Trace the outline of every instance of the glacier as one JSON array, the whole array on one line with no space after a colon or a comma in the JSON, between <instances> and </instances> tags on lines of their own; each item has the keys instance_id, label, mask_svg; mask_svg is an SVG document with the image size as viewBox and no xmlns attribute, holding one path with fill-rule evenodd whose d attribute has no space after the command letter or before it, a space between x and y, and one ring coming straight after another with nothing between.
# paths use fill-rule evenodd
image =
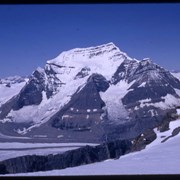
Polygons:
<instances>
[{"instance_id":1,"label":"glacier","mask_svg":"<svg viewBox=\"0 0 180 180\"><path fill-rule=\"evenodd\" d=\"M180 127L180 119L170 123L170 130L165 132L160 133L156 128L155 130L157 134L157 139L154 141L143 150L125 155L116 160L112 159L105 160L104 162L100 162L76 167L68 168L60 170L55 170L43 172L25 173L21 173L15 175L17 176L78 176L87 175L85 176L92 175L148 175L152 174L156 175L165 174L180 174L179 168L180 158L179 148L180 140L180 134L165 142L161 143L163 138L169 136L175 128ZM14 176L13 174L3 176Z\"/></svg>"}]
</instances>

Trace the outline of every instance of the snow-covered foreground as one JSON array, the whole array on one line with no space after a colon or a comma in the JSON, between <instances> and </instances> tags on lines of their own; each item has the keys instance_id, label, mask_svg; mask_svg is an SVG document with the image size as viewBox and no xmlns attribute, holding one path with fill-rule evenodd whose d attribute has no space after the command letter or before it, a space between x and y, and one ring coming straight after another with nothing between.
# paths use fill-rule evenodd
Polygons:
<instances>
[{"instance_id":1,"label":"snow-covered foreground","mask_svg":"<svg viewBox=\"0 0 180 180\"><path fill-rule=\"evenodd\" d=\"M166 132L161 133L154 129L157 134L157 138L154 142L147 146L144 150L137 152L125 155L116 160L111 159L106 161L87 165L59 170L55 170L43 172L30 173L26 173L14 174L17 176L44 176L48 175L49 176L78 175L120 175L124 174L128 175L133 174L135 175L140 174L180 174L180 168L179 170L180 160L180 155L179 151L180 147L180 134L174 137L169 139L163 143L160 142L166 137L170 136L173 129L180 126L180 120L170 122L170 130ZM14 176L12 173L9 177L10 176Z\"/></svg>"},{"instance_id":2,"label":"snow-covered foreground","mask_svg":"<svg viewBox=\"0 0 180 180\"><path fill-rule=\"evenodd\" d=\"M95 163L87 165L77 166L79 167L68 168L60 170L55 170L43 172L27 173L11 174L7 176L44 176L48 175L48 176L77 175L120 175L124 174L128 175L133 174L135 175L140 174L180 174L180 168L179 170L180 160L180 152L179 154L180 146L180 133L176 136L171 138L167 138L172 135L173 130L180 126L180 119L170 122L169 130L165 132L159 132L156 127L154 130L157 135L156 141L154 141L143 150L125 155L116 160L112 159L107 160L103 162ZM29 143L0 143L0 160L18 156L20 155L35 154L43 155L48 154L55 154L82 146L87 145L84 143L63 143L59 144L57 143L47 144L35 143L37 144ZM29 150L20 150L12 151L4 150L8 148L21 148L29 148ZM177 113L180 114L180 110L178 108ZM167 140L162 143L164 139L168 139ZM95 144L88 144L91 145L97 145ZM51 144L51 148L47 148L50 146ZM36 148L38 149L31 149Z\"/></svg>"}]
</instances>

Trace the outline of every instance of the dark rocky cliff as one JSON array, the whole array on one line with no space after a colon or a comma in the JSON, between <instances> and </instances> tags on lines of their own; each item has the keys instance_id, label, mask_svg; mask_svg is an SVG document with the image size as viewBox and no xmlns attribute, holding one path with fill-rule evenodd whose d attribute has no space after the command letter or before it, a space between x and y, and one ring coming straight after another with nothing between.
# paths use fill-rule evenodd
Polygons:
<instances>
[{"instance_id":1,"label":"dark rocky cliff","mask_svg":"<svg viewBox=\"0 0 180 180\"><path fill-rule=\"evenodd\" d=\"M95 146L91 146L87 145L84 147L73 150L67 151L63 153L54 155L50 154L46 156L34 155L29 155L8 159L0 162L0 174L4 174L23 173L30 172L45 171L57 169L61 169L83 165L92 163L99 162L109 159L117 159L121 156L135 151L139 151L145 148L149 144L156 139L156 135L153 129L148 129L139 135L135 138L127 140L117 140L111 141Z\"/></svg>"},{"instance_id":2,"label":"dark rocky cliff","mask_svg":"<svg viewBox=\"0 0 180 180\"><path fill-rule=\"evenodd\" d=\"M0 162L0 174L24 173L28 172L45 171L57 169L64 169L64 168L77 166L103 161L107 159L114 159L118 158L123 155L130 152L131 150L132 145L131 141L127 140L120 141L120 140L110 142L106 143L96 146L93 147L88 145L84 147L74 150L64 152L66 153L54 155L51 154L47 156L29 155L10 159Z\"/></svg>"}]
</instances>

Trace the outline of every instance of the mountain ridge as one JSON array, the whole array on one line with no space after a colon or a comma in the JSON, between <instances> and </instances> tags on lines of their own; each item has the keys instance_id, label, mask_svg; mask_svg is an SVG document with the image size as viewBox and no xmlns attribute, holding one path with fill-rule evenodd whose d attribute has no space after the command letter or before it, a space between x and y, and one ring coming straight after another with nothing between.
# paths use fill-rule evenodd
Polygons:
<instances>
[{"instance_id":1,"label":"mountain ridge","mask_svg":"<svg viewBox=\"0 0 180 180\"><path fill-rule=\"evenodd\" d=\"M54 59L47 61L44 68L38 68L33 72L28 81L18 94L5 103L0 106L0 122L8 129L3 132L9 133L8 131L15 135L22 136L26 135L32 137L38 134L56 138L61 135L60 141L104 141L110 138L130 138L140 133L146 129L154 127L161 122L166 113L174 109L180 102L180 81L168 71L154 63L148 58L144 58L142 61L131 58L112 43L108 43L100 46L85 48L77 48L63 52ZM16 126L14 131L11 126Z\"/></svg>"}]
</instances>

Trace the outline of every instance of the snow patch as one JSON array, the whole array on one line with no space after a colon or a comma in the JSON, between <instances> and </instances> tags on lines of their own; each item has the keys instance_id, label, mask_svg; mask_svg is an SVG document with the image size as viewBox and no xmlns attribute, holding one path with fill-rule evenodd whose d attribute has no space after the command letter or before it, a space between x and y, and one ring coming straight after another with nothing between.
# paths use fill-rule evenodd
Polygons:
<instances>
[{"instance_id":1,"label":"snow patch","mask_svg":"<svg viewBox=\"0 0 180 180\"><path fill-rule=\"evenodd\" d=\"M148 99L140 100L139 99L140 105L141 108L147 105L146 103L148 103L152 101L152 99L150 98L146 98Z\"/></svg>"},{"instance_id":2,"label":"snow patch","mask_svg":"<svg viewBox=\"0 0 180 180\"><path fill-rule=\"evenodd\" d=\"M154 103L150 103L151 101L151 99L140 100L139 103L140 101L140 106L141 108L145 106L152 106L163 109L163 110L168 109L174 108L174 107L179 105L180 103L180 99L178 99L172 95L170 94L168 94L164 97L160 97L165 100L164 101L163 103L163 101Z\"/></svg>"},{"instance_id":3,"label":"snow patch","mask_svg":"<svg viewBox=\"0 0 180 180\"><path fill-rule=\"evenodd\" d=\"M138 110L140 108L137 106L135 106L134 110Z\"/></svg>"},{"instance_id":4,"label":"snow patch","mask_svg":"<svg viewBox=\"0 0 180 180\"><path fill-rule=\"evenodd\" d=\"M137 87L145 87L146 83L147 82L143 82L142 84Z\"/></svg>"},{"instance_id":5,"label":"snow patch","mask_svg":"<svg viewBox=\"0 0 180 180\"><path fill-rule=\"evenodd\" d=\"M180 72L176 73L171 73L173 76L180 80Z\"/></svg>"},{"instance_id":6,"label":"snow patch","mask_svg":"<svg viewBox=\"0 0 180 180\"><path fill-rule=\"evenodd\" d=\"M125 80L122 80L115 85L112 84L105 92L100 92L100 95L103 101L105 102L108 114L108 118L112 121L120 124L122 119L126 119L128 117L128 113L123 104L121 99L125 96L125 94L129 92L128 88L134 83L134 81L128 84ZM121 120L118 118L121 117Z\"/></svg>"},{"instance_id":7,"label":"snow patch","mask_svg":"<svg viewBox=\"0 0 180 180\"><path fill-rule=\"evenodd\" d=\"M11 84L11 87L7 87L6 85L2 84L0 84L0 106L9 100L14 96L18 94L23 87L25 86L26 82L23 82L19 83Z\"/></svg>"},{"instance_id":8,"label":"snow patch","mask_svg":"<svg viewBox=\"0 0 180 180\"><path fill-rule=\"evenodd\" d=\"M68 115L63 115L62 118L62 120L66 118L72 117Z\"/></svg>"},{"instance_id":9,"label":"snow patch","mask_svg":"<svg viewBox=\"0 0 180 180\"><path fill-rule=\"evenodd\" d=\"M174 88L174 89L177 95L178 94L180 97L180 89L178 89Z\"/></svg>"},{"instance_id":10,"label":"snow patch","mask_svg":"<svg viewBox=\"0 0 180 180\"><path fill-rule=\"evenodd\" d=\"M147 111L150 112L152 117L156 116L155 115L154 110L150 109L152 110Z\"/></svg>"},{"instance_id":11,"label":"snow patch","mask_svg":"<svg viewBox=\"0 0 180 180\"><path fill-rule=\"evenodd\" d=\"M180 115L180 109L176 109L178 115Z\"/></svg>"}]
</instances>

